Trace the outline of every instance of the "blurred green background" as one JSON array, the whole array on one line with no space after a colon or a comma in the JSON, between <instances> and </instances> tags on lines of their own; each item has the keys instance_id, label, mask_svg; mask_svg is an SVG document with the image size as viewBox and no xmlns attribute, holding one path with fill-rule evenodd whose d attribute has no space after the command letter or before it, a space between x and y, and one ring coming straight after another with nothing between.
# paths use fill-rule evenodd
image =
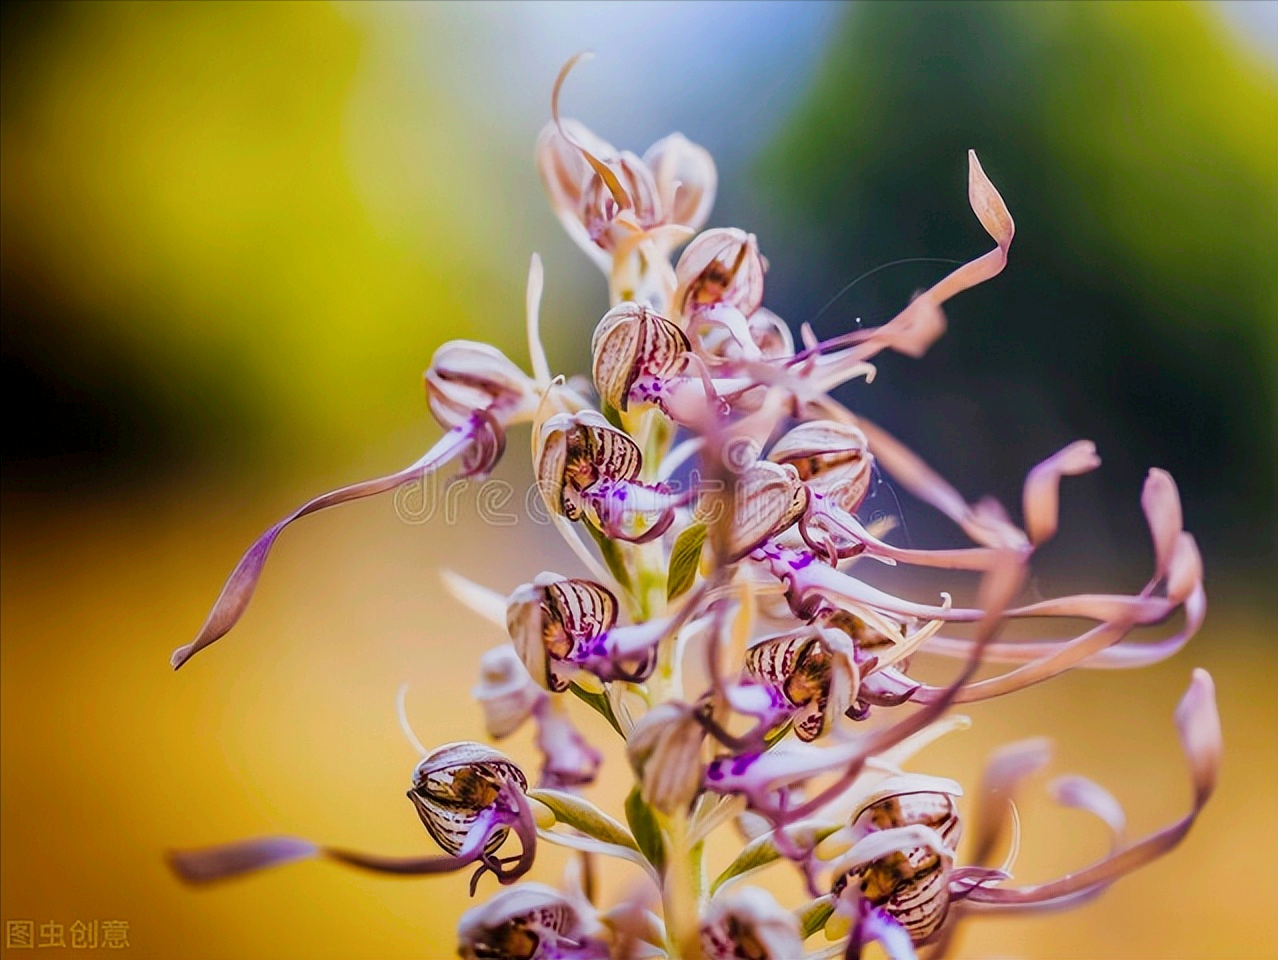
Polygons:
<instances>
[{"instance_id":1,"label":"blurred green background","mask_svg":"<svg viewBox=\"0 0 1278 960\"><path fill-rule=\"evenodd\" d=\"M252 609L235 634L174 677L166 656L193 633L238 554L260 530L309 494L410 462L434 437L418 379L437 344L456 335L491 340L522 361L522 284L531 251L547 260L547 345L559 370L582 371L605 288L549 215L529 157L558 64L585 46L599 55L572 76L564 106L616 144L638 150L675 128L714 151L723 180L713 223L753 229L771 263L767 305L825 335L881 320L948 267L918 262L886 267L830 300L865 271L911 257L969 258L989 244L966 206L964 151L975 147L1018 221L1009 270L947 306L951 330L923 359L885 358L878 380L843 397L911 442L973 499L989 491L1014 507L1027 466L1080 435L1097 441L1105 467L1066 488L1064 533L1039 565L1039 588L1139 586L1149 561L1137 493L1150 465L1171 470L1206 558L1212 619L1187 652L1140 674L1080 674L972 712L976 726L923 758L928 771L970 777L991 745L1035 732L1058 737L1061 764L1112 786L1140 831L1174 817L1187 800L1169 715L1193 664L1216 672L1228 748L1222 791L1184 847L1076 914L972 927L963 956L1246 957L1278 955L1269 858L1278 853L1274 606L1278 429L1278 5L1076 4L9 4L3 7L0 176L4 375L14 401L5 431L0 569L2 919L127 919L138 957L449 956L464 884L449 878L402 884L309 865L211 892L178 888L159 863L162 849L279 830L392 853L427 847L402 794L414 758L393 721L393 691L406 679L417 732L427 744L478 735L479 710L455 699L497 636L442 595L434 571L445 564L504 591L545 567L572 567L540 527L484 528L465 504L456 523L402 524L388 502L370 501L301 523L280 542ZM1104 842L1044 803L1028 803L1021 877L1041 879L1098 854ZM887 482L871 503L906 520L901 535L918 544L949 544L954 532ZM527 479L520 433L502 476Z\"/></svg>"}]
</instances>

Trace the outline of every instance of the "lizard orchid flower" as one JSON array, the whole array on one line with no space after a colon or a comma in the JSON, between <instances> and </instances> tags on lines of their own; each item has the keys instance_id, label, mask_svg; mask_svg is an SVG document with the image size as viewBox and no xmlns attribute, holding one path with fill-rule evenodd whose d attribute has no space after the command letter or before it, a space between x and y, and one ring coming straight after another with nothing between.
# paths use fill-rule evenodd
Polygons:
<instances>
[{"instance_id":1,"label":"lizard orchid flower","mask_svg":"<svg viewBox=\"0 0 1278 960\"><path fill-rule=\"evenodd\" d=\"M504 884L512 883L530 870L535 852L536 833L526 794L527 782L520 768L499 752L476 742L461 742L445 745L428 754L416 767L408 796L426 829L446 855L421 858L398 858L357 852L290 837L266 837L215 847L170 852L168 861L177 874L193 884L229 878L268 867L317 856L373 872L410 875L452 872L479 863L472 887L486 871L491 872ZM513 829L523 846L519 856L502 860L495 855Z\"/></svg>"}]
</instances>

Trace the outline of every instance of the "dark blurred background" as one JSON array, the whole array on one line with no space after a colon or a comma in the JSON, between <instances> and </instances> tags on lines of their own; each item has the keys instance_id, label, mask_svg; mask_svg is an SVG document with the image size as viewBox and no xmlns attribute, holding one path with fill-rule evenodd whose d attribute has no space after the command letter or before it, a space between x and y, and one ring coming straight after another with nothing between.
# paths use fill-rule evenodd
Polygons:
<instances>
[{"instance_id":1,"label":"dark blurred background","mask_svg":"<svg viewBox=\"0 0 1278 960\"><path fill-rule=\"evenodd\" d=\"M1131 508L1147 468L1163 466L1177 478L1218 592L1273 583L1278 492L1278 132L1273 63L1242 56L1210 8L1183 3L971 4L858 4L842 19L809 93L763 156L754 197L761 213L783 226L765 247L774 264L769 292L793 320L815 315L845 281L895 258L968 256L989 244L965 204L965 151L974 147L1013 212L1018 231L1007 273L949 305L950 333L920 361L894 357L881 363L887 388L849 390L846 399L911 441L971 496L988 490L1013 505L1024 468L1078 436L1095 440L1105 464L1078 515L1093 520L1074 552L1129 560L1144 548L1142 516ZM856 318L875 325L952 266L921 263L886 268L850 290L813 325L822 337L844 331Z\"/></svg>"},{"instance_id":2,"label":"dark blurred background","mask_svg":"<svg viewBox=\"0 0 1278 960\"><path fill-rule=\"evenodd\" d=\"M1278 933L1262 905L1278 891L1262 862L1278 852L1274 600L1278 530L1278 4L1270 3L770 3L289 4L4 4L0 34L2 366L11 399L4 440L0 569L4 920L131 919L137 956L446 956L465 891L445 881L414 887L305 867L198 897L175 886L159 864L161 849L280 830L385 851L420 849L420 830L400 806L412 752L402 745L390 704L401 680L414 683L417 731L427 743L477 735L478 710L449 700L471 683L480 651L502 640L445 598L433 570L445 564L503 591L565 557L545 551L542 527L400 523L388 503L371 501L301 523L283 539L238 634L173 677L166 656L191 635L242 548L305 496L410 462L439 432L425 414L420 377L436 345L454 336L492 340L522 363L522 286L531 251L547 261L545 333L557 369L582 371L605 287L548 212L530 157L558 65L583 47L598 53L571 76L563 107L619 146L637 150L676 128L713 151L723 179L712 223L754 230L770 263L766 305L825 336L884 320L951 267L914 258L971 259L990 245L966 203L966 150L974 147L1018 224L1007 271L946 305L950 329L922 360L884 356L874 385L849 385L842 398L910 443L972 500L990 492L1015 510L1026 469L1075 438L1096 440L1105 466L1065 486L1062 534L1037 565L1043 589L1139 587L1151 561L1138 495L1149 466L1171 470L1206 559L1212 618L1188 652L1149 671L1075 675L973 713L977 726L927 770L969 779L988 746L1032 732L1058 736L1063 764L1114 786L1140 830L1178 815L1185 796L1169 715L1192 664L1216 672L1229 750L1221 794L1184 848L1078 914L980 927L965 953L1036 956L1275 956ZM1104 841L1029 803L1022 877L1046 878ZM920 546L958 542L950 526L884 478L872 505L905 521L893 536ZM501 476L524 483L528 467L514 455Z\"/></svg>"}]
</instances>

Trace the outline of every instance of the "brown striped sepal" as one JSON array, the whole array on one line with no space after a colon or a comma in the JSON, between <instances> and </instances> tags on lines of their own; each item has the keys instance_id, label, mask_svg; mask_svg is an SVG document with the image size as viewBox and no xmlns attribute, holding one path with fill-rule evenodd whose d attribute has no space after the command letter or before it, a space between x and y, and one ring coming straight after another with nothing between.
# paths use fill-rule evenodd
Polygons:
<instances>
[{"instance_id":1,"label":"brown striped sepal","mask_svg":"<svg viewBox=\"0 0 1278 960\"><path fill-rule=\"evenodd\" d=\"M590 934L598 931L599 924L590 916L589 904L578 904L553 888L540 883L525 883L496 894L487 902L464 912L458 926L458 955L464 960L547 960L569 955L576 960L607 960L609 953L607 945Z\"/></svg>"},{"instance_id":2,"label":"brown striped sepal","mask_svg":"<svg viewBox=\"0 0 1278 960\"><path fill-rule=\"evenodd\" d=\"M600 398L619 411L626 411L631 400L656 402L661 383L679 374L685 365L685 355L691 348L685 333L667 319L638 304L627 302L613 307L601 320L592 338L592 375Z\"/></svg>"},{"instance_id":3,"label":"brown striped sepal","mask_svg":"<svg viewBox=\"0 0 1278 960\"><path fill-rule=\"evenodd\" d=\"M444 745L432 751L416 767L408 794L429 834L446 853L455 856L461 852L467 835L481 815L493 808L507 785L513 785L522 792L527 789L526 777L516 764L498 751L477 742L463 741ZM484 854L492 854L507 837L508 828L502 827L493 830L484 847Z\"/></svg>"},{"instance_id":4,"label":"brown striped sepal","mask_svg":"<svg viewBox=\"0 0 1278 960\"><path fill-rule=\"evenodd\" d=\"M857 427L832 420L817 420L800 424L781 437L773 446L769 454L769 461L792 465L812 492L826 496L848 513L856 513L867 494L872 476L873 458L864 435Z\"/></svg>"},{"instance_id":5,"label":"brown striped sepal","mask_svg":"<svg viewBox=\"0 0 1278 960\"><path fill-rule=\"evenodd\" d=\"M795 523L808 507L808 493L794 467L759 460L742 472L735 480L733 492L733 520L727 543L728 562L735 562Z\"/></svg>"},{"instance_id":6,"label":"brown striped sepal","mask_svg":"<svg viewBox=\"0 0 1278 960\"><path fill-rule=\"evenodd\" d=\"M540 429L536 460L538 485L551 510L574 521L584 516L581 493L603 478L618 481L633 481L638 477L643 463L639 447L627 434L613 427L599 414L593 411L583 411L576 414L558 414L547 419Z\"/></svg>"},{"instance_id":7,"label":"brown striped sepal","mask_svg":"<svg viewBox=\"0 0 1278 960\"><path fill-rule=\"evenodd\" d=\"M532 582L516 589L507 601L507 625L514 647L535 682L554 692L564 692L575 669L568 663L581 644L610 630L617 624L618 602L609 590L589 580L564 578L552 573L542 573Z\"/></svg>"},{"instance_id":8,"label":"brown striped sepal","mask_svg":"<svg viewBox=\"0 0 1278 960\"><path fill-rule=\"evenodd\" d=\"M950 874L953 868L952 856L928 846L914 846L896 850L860 867L835 883L835 892L839 893L848 882L857 882L862 897L871 905L880 908L908 932L914 944L923 944L944 925L950 906ZM960 840L962 828L954 795L940 791L920 791L879 795L863 805L852 819L853 830L868 833L914 825L929 827L943 839L947 849L952 852Z\"/></svg>"}]
</instances>

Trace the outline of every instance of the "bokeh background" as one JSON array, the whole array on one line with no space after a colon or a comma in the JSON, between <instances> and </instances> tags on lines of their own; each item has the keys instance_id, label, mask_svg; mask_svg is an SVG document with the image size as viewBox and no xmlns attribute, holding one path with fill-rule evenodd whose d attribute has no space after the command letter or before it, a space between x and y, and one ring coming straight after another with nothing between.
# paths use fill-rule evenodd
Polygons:
<instances>
[{"instance_id":1,"label":"bokeh background","mask_svg":"<svg viewBox=\"0 0 1278 960\"><path fill-rule=\"evenodd\" d=\"M464 491L457 517L405 524L384 498L299 523L280 542L250 612L235 633L174 676L167 654L193 634L238 554L268 524L310 494L409 463L439 432L426 415L419 378L437 344L456 336L491 340L522 361L522 280L533 249L547 261L546 336L555 367L580 371L606 291L548 213L530 158L557 66L582 47L599 54L569 81L564 108L615 143L638 150L675 128L714 151L723 181L713 223L753 229L771 263L767 305L825 335L881 320L949 267L908 258L969 258L989 244L966 206L964 151L974 146L1018 221L1009 270L947 306L951 330L924 359L885 358L877 381L843 397L909 441L972 498L991 492L1014 506L1025 469L1073 438L1095 439L1106 465L1066 487L1064 533L1038 563L1036 590L1140 585L1150 560L1137 494L1150 465L1173 471L1207 563L1211 618L1196 642L1172 661L1138 673L1077 674L973 711L974 728L928 750L919 767L970 781L991 746L1037 732L1057 738L1056 772L1081 771L1113 788L1139 833L1180 815L1188 793L1170 714L1194 664L1215 672L1228 749L1220 792L1182 848L1077 913L968 927L959 952L967 957L1257 957L1278 955L1278 852L1274 613L1278 430L1278 4L1040 3L976 4L5 4L3 15L2 133L4 448L0 622L2 918L64 923L124 919L135 957L443 957L453 954L452 922L468 901L456 877L404 883L308 864L206 892L178 887L160 863L163 849L282 831L373 850L413 852L429 845L402 794L415 758L394 721L394 690L407 680L416 731L427 744L477 736L480 712L465 696L481 652L503 639L442 594L435 570L446 565L504 592L544 567L572 568L541 526L485 527ZM1039 880L1100 855L1105 839L1090 823L1029 799L1020 877ZM902 541L948 545L956 534L887 482L873 492L875 508L902 517ZM524 484L528 467L514 455L500 475ZM540 875L552 881L563 858L550 854ZM530 759L526 734L508 749ZM620 782L597 792L616 804Z\"/></svg>"}]
</instances>

